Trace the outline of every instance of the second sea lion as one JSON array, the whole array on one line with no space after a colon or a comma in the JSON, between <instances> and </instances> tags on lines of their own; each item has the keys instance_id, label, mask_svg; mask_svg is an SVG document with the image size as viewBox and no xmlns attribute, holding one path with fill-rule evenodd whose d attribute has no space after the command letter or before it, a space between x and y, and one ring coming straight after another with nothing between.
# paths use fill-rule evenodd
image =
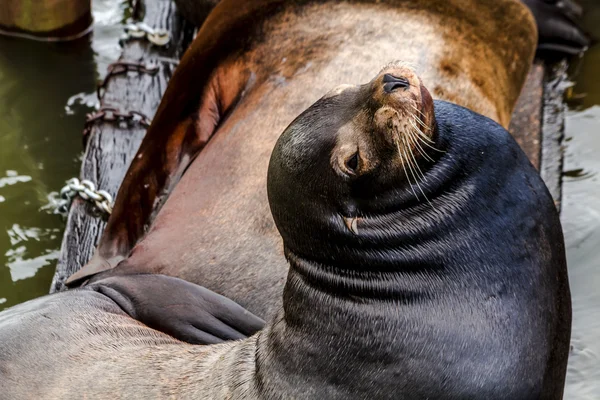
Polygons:
<instances>
[{"instance_id":1,"label":"second sea lion","mask_svg":"<svg viewBox=\"0 0 600 400\"><path fill-rule=\"evenodd\" d=\"M327 89L349 82L368 82L373 72L392 59L403 59L418 68L433 97L459 104L507 126L536 49L536 25L528 9L518 0L430 0L342 1L224 0L214 8L175 72L153 122L123 181L111 216L93 261L69 279L71 284L120 263L114 273L159 273L177 277L202 285L233 300L265 319L281 306L281 295L287 270L280 239L268 209L265 180L269 154L281 131Z\"/></svg>"}]
</instances>

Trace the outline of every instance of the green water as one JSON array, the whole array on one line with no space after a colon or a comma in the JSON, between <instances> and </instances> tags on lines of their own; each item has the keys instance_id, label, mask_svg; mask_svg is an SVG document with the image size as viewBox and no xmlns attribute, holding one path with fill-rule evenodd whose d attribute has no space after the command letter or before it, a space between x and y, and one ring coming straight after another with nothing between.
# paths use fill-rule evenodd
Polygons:
<instances>
[{"instance_id":1,"label":"green water","mask_svg":"<svg viewBox=\"0 0 600 400\"><path fill-rule=\"evenodd\" d=\"M595 45L586 54L580 63L573 65L573 78L576 83L569 100L569 110L566 122L566 152L562 218L566 244L573 304L573 313L572 350L568 372L565 399L600 399L600 183L600 81L597 76L600 71L600 45ZM600 38L600 4L595 0L581 1L587 8L584 20L585 26L596 38Z\"/></svg>"},{"instance_id":2,"label":"green water","mask_svg":"<svg viewBox=\"0 0 600 400\"><path fill-rule=\"evenodd\" d=\"M117 59L120 54L118 38L122 31L121 25L126 6L122 0L93 0L95 25L93 36L69 44L50 44L0 37L0 310L35 297L47 294L61 243L64 225L60 217L40 210L47 202L51 192L60 190L66 179L78 175L82 151L81 134L86 112L90 111L94 103L96 82L106 70L107 64Z\"/></svg>"},{"instance_id":3,"label":"green water","mask_svg":"<svg viewBox=\"0 0 600 400\"><path fill-rule=\"evenodd\" d=\"M119 56L118 38L122 31L121 24L127 12L124 2L117 0L94 0L95 27L93 36L72 44L50 45L0 37L0 258L0 310L4 308L47 293L60 246L64 223L59 217L40 211L50 193L59 190L65 180L78 174L82 151L81 134L85 114L95 102L94 88L107 66ZM595 45L573 69L573 78L576 82L570 101L566 124L566 153L562 219L565 233L573 299L573 351L570 359L565 399L600 399L600 269L600 155L600 81L597 76L600 68L600 45ZM594 0L586 0L585 26L600 39L600 5Z\"/></svg>"}]
</instances>

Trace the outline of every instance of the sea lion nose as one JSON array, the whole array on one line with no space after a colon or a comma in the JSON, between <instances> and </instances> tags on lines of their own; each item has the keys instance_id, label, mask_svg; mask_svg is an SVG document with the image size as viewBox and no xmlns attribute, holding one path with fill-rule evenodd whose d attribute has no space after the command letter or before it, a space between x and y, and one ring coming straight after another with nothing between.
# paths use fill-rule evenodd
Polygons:
<instances>
[{"instance_id":1,"label":"sea lion nose","mask_svg":"<svg viewBox=\"0 0 600 400\"><path fill-rule=\"evenodd\" d=\"M384 82L383 88L386 93L391 93L397 89L402 88L406 90L410 85L407 79L403 78L399 78L394 76L390 74L385 74L383 77L383 84Z\"/></svg>"}]
</instances>

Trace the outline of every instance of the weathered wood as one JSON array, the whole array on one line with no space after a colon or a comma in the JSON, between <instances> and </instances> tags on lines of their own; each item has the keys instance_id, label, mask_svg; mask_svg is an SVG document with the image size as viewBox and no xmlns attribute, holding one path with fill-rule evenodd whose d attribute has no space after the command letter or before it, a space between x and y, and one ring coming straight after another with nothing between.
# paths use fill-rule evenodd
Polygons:
<instances>
[{"instance_id":1,"label":"weathered wood","mask_svg":"<svg viewBox=\"0 0 600 400\"><path fill-rule=\"evenodd\" d=\"M563 61L547 67L541 60L536 60L530 72L515 109L509 129L517 141L529 157L533 164L539 171L555 202L556 206L560 211L562 193L563 151L564 125L566 106L563 100L565 88L569 85L567 77L567 62Z\"/></svg>"},{"instance_id":2,"label":"weathered wood","mask_svg":"<svg viewBox=\"0 0 600 400\"><path fill-rule=\"evenodd\" d=\"M1 0L0 5L0 33L23 33L42 37L51 36L56 39L72 37L77 37L79 33L85 32L91 25L92 20L91 11L91 0Z\"/></svg>"},{"instance_id":3,"label":"weathered wood","mask_svg":"<svg viewBox=\"0 0 600 400\"><path fill-rule=\"evenodd\" d=\"M544 87L544 64L540 61L536 60L530 71L526 82L522 90L512 115L512 119L509 128L510 132L528 156L533 165L539 170L540 168L540 161L541 147L540 143L541 133L542 104Z\"/></svg>"},{"instance_id":4,"label":"weathered wood","mask_svg":"<svg viewBox=\"0 0 600 400\"><path fill-rule=\"evenodd\" d=\"M139 111L150 117L154 115L178 60L192 39L193 28L184 22L177 12L174 3L169 0L146 0L144 23L155 28L163 28L172 33L171 42L168 48L158 48L145 41L130 41L124 44L124 49L120 60L160 65L160 71L154 75L135 72L112 76L108 82L102 100L102 105L117 108L122 112ZM81 168L80 178L90 180L98 186L115 196L126 171L145 134L145 128L134 122L120 124L113 122L96 121L91 132ZM50 290L52 292L63 290L65 279L84 265L91 257L106 224L101 218L94 217L93 207L78 198L74 200L68 216L56 272Z\"/></svg>"},{"instance_id":5,"label":"weathered wood","mask_svg":"<svg viewBox=\"0 0 600 400\"><path fill-rule=\"evenodd\" d=\"M563 143L565 126L565 119L567 107L564 101L564 92L570 84L567 75L568 64L565 60L546 70L543 106L541 160L541 166L540 173L555 201L557 208L561 210L562 190L562 184L564 153Z\"/></svg>"}]
</instances>

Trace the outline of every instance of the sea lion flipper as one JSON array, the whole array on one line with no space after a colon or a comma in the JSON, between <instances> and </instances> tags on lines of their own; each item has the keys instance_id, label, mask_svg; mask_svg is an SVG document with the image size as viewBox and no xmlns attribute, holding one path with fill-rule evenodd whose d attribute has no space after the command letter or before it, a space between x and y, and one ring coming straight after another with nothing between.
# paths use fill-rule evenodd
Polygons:
<instances>
[{"instance_id":1,"label":"sea lion flipper","mask_svg":"<svg viewBox=\"0 0 600 400\"><path fill-rule=\"evenodd\" d=\"M561 2L557 1L531 0L522 0L532 12L536 20L538 26L539 40L538 49L544 51L549 51L568 54L577 54L585 50L590 44L590 39L580 26L578 20L581 14L581 8L577 5L569 1Z\"/></svg>"},{"instance_id":2,"label":"sea lion flipper","mask_svg":"<svg viewBox=\"0 0 600 400\"><path fill-rule=\"evenodd\" d=\"M265 322L233 301L208 289L177 278L154 274L139 274L135 275L112 276L94 281L85 288L99 292L114 300L127 314L150 327L168 334L180 340L195 344L212 344L224 341L242 339L253 334L262 328Z\"/></svg>"}]
</instances>

